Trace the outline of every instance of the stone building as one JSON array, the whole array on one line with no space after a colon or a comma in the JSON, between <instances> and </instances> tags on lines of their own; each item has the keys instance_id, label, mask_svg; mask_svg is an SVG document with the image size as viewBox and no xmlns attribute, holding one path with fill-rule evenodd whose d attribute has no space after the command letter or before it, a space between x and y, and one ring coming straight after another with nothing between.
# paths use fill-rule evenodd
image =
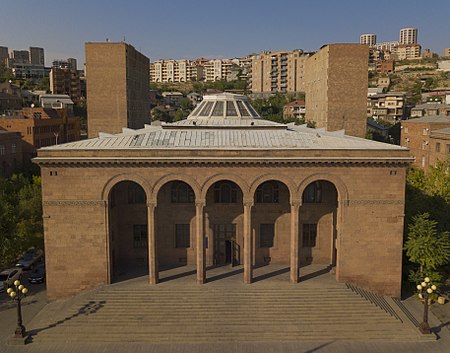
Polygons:
<instances>
[{"instance_id":1,"label":"stone building","mask_svg":"<svg viewBox=\"0 0 450 353\"><path fill-rule=\"evenodd\" d=\"M254 266L277 264L289 266L291 283L298 283L300 267L309 264L324 264L334 271L337 281L345 281L385 294L400 296L401 285L405 171L411 159L406 148L321 130L263 120L250 105L245 97L231 94L207 95L186 120L133 130L125 128L120 134L101 134L97 138L39 149L35 162L41 167L47 275L47 294L50 299L61 298L120 280L121 276L134 273L149 274L149 285L157 285L159 269L173 266L196 265L198 284L207 282L207 265L243 265L243 282L251 284Z\"/></svg>"},{"instance_id":2,"label":"stone building","mask_svg":"<svg viewBox=\"0 0 450 353\"><path fill-rule=\"evenodd\" d=\"M80 140L80 118L74 116L65 109L54 109L33 107L11 112L11 115L0 116L0 130L4 130L14 132L19 132L22 137L22 147L24 162L36 156L36 151L38 148L68 142Z\"/></svg>"},{"instance_id":3,"label":"stone building","mask_svg":"<svg viewBox=\"0 0 450 353\"><path fill-rule=\"evenodd\" d=\"M99 132L119 133L123 127L134 128L141 128L150 121L149 80L149 59L138 51L132 46L123 42L113 43L109 42L99 43L89 42L85 44L86 60L88 131L88 137L97 137Z\"/></svg>"},{"instance_id":4,"label":"stone building","mask_svg":"<svg viewBox=\"0 0 450 353\"><path fill-rule=\"evenodd\" d=\"M305 61L312 54L303 52L303 50L298 49L291 51L266 51L252 56L250 74L249 87L254 97L265 97L273 95L277 93L287 93L293 95L305 91L304 81L305 73Z\"/></svg>"},{"instance_id":5,"label":"stone building","mask_svg":"<svg viewBox=\"0 0 450 353\"><path fill-rule=\"evenodd\" d=\"M449 139L450 117L446 116L426 116L402 121L401 126L401 145L410 149L410 153L415 159L414 163L416 167L421 168L427 171L430 166L434 166L437 160L444 160L450 157L450 144Z\"/></svg>"},{"instance_id":6,"label":"stone building","mask_svg":"<svg viewBox=\"0 0 450 353\"><path fill-rule=\"evenodd\" d=\"M407 111L405 106L406 96L405 92L391 92L387 93L372 95L367 97L367 118L372 118L376 120L384 120L395 124L399 121L405 118Z\"/></svg>"},{"instance_id":7,"label":"stone building","mask_svg":"<svg viewBox=\"0 0 450 353\"><path fill-rule=\"evenodd\" d=\"M368 63L369 47L364 44L331 44L324 46L315 54L306 59L305 83L306 105L306 119L315 122L317 127L324 128L329 131L345 130L346 134L364 138L366 131L366 103L368 87Z\"/></svg>"}]
</instances>

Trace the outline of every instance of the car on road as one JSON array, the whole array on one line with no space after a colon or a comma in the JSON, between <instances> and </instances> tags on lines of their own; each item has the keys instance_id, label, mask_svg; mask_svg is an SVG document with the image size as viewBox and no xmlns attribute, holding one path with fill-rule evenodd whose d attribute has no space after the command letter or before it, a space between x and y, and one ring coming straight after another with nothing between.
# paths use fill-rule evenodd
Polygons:
<instances>
[{"instance_id":1,"label":"car on road","mask_svg":"<svg viewBox=\"0 0 450 353\"><path fill-rule=\"evenodd\" d=\"M24 270L28 270L30 269L43 258L43 251L39 249L31 248L26 252L22 255L22 256L17 262L15 266L23 269Z\"/></svg>"},{"instance_id":2,"label":"car on road","mask_svg":"<svg viewBox=\"0 0 450 353\"><path fill-rule=\"evenodd\" d=\"M28 278L28 281L33 284L46 282L45 281L46 279L46 273L45 264L40 264L36 266L31 273Z\"/></svg>"},{"instance_id":3,"label":"car on road","mask_svg":"<svg viewBox=\"0 0 450 353\"><path fill-rule=\"evenodd\" d=\"M15 280L20 280L22 276L23 272L22 269L18 268L11 268L0 272L0 292L4 291L8 288L12 286Z\"/></svg>"}]
</instances>

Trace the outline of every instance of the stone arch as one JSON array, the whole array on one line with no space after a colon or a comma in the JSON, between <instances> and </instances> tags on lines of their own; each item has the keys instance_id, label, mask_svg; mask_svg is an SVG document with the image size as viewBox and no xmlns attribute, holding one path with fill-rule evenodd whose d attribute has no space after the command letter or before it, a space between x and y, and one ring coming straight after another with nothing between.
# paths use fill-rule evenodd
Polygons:
<instances>
[{"instance_id":1,"label":"stone arch","mask_svg":"<svg viewBox=\"0 0 450 353\"><path fill-rule=\"evenodd\" d=\"M195 179L189 176L184 175L180 174L170 174L164 176L157 180L153 187L152 192L152 201L156 201L159 192L164 185L170 182L175 181L180 181L184 182L190 186L193 189L195 196L196 201L200 198L201 190L200 186Z\"/></svg>"},{"instance_id":2,"label":"stone arch","mask_svg":"<svg viewBox=\"0 0 450 353\"><path fill-rule=\"evenodd\" d=\"M307 177L301 181L298 187L296 196L301 203L302 196L304 191L308 185L315 181L323 180L332 183L335 187L337 191L338 195L338 202L340 203L345 201L349 199L348 189L344 182L340 178L336 176L331 174L321 173L317 173Z\"/></svg>"},{"instance_id":3,"label":"stone arch","mask_svg":"<svg viewBox=\"0 0 450 353\"><path fill-rule=\"evenodd\" d=\"M234 182L235 184L239 186L242 192L244 200L251 199L252 201L251 195L249 192L249 186L247 182L242 178L236 175L232 174L217 174L210 177L202 184L201 188L200 199L205 200L208 191L212 185L219 181L226 180Z\"/></svg>"},{"instance_id":4,"label":"stone arch","mask_svg":"<svg viewBox=\"0 0 450 353\"><path fill-rule=\"evenodd\" d=\"M107 201L110 193L114 186L120 182L125 181L129 181L134 182L143 188L144 192L145 191L147 202L151 199L152 191L150 185L145 178L138 175L134 174L123 173L115 176L109 179L104 186L101 192L100 196L102 200Z\"/></svg>"},{"instance_id":5,"label":"stone arch","mask_svg":"<svg viewBox=\"0 0 450 353\"><path fill-rule=\"evenodd\" d=\"M259 186L265 182L270 181L276 181L284 184L287 188L289 192L290 196L290 202L297 199L297 186L292 181L292 179L284 175L274 174L268 173L270 174L265 174L260 176L254 180L250 186L249 191L250 195L254 196L256 191Z\"/></svg>"}]
</instances>

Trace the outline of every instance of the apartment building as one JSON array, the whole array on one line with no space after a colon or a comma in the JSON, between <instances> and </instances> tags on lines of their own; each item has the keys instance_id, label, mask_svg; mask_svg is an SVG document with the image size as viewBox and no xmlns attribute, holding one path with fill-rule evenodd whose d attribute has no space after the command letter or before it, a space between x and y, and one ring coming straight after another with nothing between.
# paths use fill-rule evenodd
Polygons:
<instances>
[{"instance_id":1,"label":"apartment building","mask_svg":"<svg viewBox=\"0 0 450 353\"><path fill-rule=\"evenodd\" d=\"M291 102L284 105L283 110L283 119L304 119L305 117L306 112L305 107L305 101L296 100Z\"/></svg>"},{"instance_id":2,"label":"apartment building","mask_svg":"<svg viewBox=\"0 0 450 353\"><path fill-rule=\"evenodd\" d=\"M129 44L122 42L105 42L99 43L89 42L85 44L86 58L87 93L88 123L88 137L97 137L99 132L118 133L124 128L143 128L145 124L150 122L149 77L149 59Z\"/></svg>"},{"instance_id":3,"label":"apartment building","mask_svg":"<svg viewBox=\"0 0 450 353\"><path fill-rule=\"evenodd\" d=\"M20 133L22 137L22 148L24 160L34 157L36 154L36 150L42 147L68 142L76 141L80 140L80 119L72 115L65 109L59 110L37 107L25 108L21 110L13 112L9 115L4 116L0 116L0 130Z\"/></svg>"},{"instance_id":4,"label":"apartment building","mask_svg":"<svg viewBox=\"0 0 450 353\"><path fill-rule=\"evenodd\" d=\"M376 42L376 34L363 34L361 35L360 36L360 44L365 44L370 46L371 47L375 46Z\"/></svg>"},{"instance_id":5,"label":"apartment building","mask_svg":"<svg viewBox=\"0 0 450 353\"><path fill-rule=\"evenodd\" d=\"M406 60L417 59L421 58L421 46L418 44L399 44L399 45L394 48L393 47L392 53L396 58L398 60Z\"/></svg>"},{"instance_id":6,"label":"apartment building","mask_svg":"<svg viewBox=\"0 0 450 353\"><path fill-rule=\"evenodd\" d=\"M450 117L440 116L427 116L419 118L411 119L402 121L401 126L401 146L408 147L412 156L415 157L414 165L427 171L429 167L434 165L437 159L443 160L450 157Z\"/></svg>"},{"instance_id":7,"label":"apartment building","mask_svg":"<svg viewBox=\"0 0 450 353\"><path fill-rule=\"evenodd\" d=\"M390 93L372 95L367 97L367 118L372 118L376 120L383 120L395 123L405 118L406 117L405 100L406 97L405 92L388 92Z\"/></svg>"},{"instance_id":8,"label":"apartment building","mask_svg":"<svg viewBox=\"0 0 450 353\"><path fill-rule=\"evenodd\" d=\"M58 68L52 67L50 74L50 90L52 94L61 94L68 95L74 103L78 103L81 98L81 85L79 72L75 69L65 68Z\"/></svg>"},{"instance_id":9,"label":"apartment building","mask_svg":"<svg viewBox=\"0 0 450 353\"><path fill-rule=\"evenodd\" d=\"M411 109L411 117L415 117L436 116L441 116L450 117L450 104L445 104L429 102L429 103L422 104L418 105Z\"/></svg>"},{"instance_id":10,"label":"apartment building","mask_svg":"<svg viewBox=\"0 0 450 353\"><path fill-rule=\"evenodd\" d=\"M212 82L224 80L225 81L230 80L237 79L236 74L239 70L239 66L238 61L234 61L231 59L214 59L210 60L204 64L204 80L207 82Z\"/></svg>"},{"instance_id":11,"label":"apartment building","mask_svg":"<svg viewBox=\"0 0 450 353\"><path fill-rule=\"evenodd\" d=\"M324 128L329 131L344 130L346 134L361 137L365 136L367 125L366 121L368 84L368 63L369 49L367 45L359 44L332 44L324 46L315 54L307 58L305 71L306 119L315 122L317 128Z\"/></svg>"},{"instance_id":12,"label":"apartment building","mask_svg":"<svg viewBox=\"0 0 450 353\"><path fill-rule=\"evenodd\" d=\"M278 93L285 93L294 94L305 91L305 61L312 54L303 52L303 50L298 49L291 51L278 51L274 52L266 51L253 56L252 59L249 82L251 91L254 96L269 96Z\"/></svg>"},{"instance_id":13,"label":"apartment building","mask_svg":"<svg viewBox=\"0 0 450 353\"><path fill-rule=\"evenodd\" d=\"M391 73L395 71L395 61L392 59L388 59L390 60L376 60L375 62L375 66L376 72L381 73Z\"/></svg>"},{"instance_id":14,"label":"apartment building","mask_svg":"<svg viewBox=\"0 0 450 353\"><path fill-rule=\"evenodd\" d=\"M418 35L418 31L417 28L401 28L400 31L399 36L399 40L400 44L407 44L405 45L412 44L417 44Z\"/></svg>"},{"instance_id":15,"label":"apartment building","mask_svg":"<svg viewBox=\"0 0 450 353\"><path fill-rule=\"evenodd\" d=\"M29 51L25 50L13 50L11 54L11 58L14 64L29 64L30 62L30 55Z\"/></svg>"},{"instance_id":16,"label":"apartment building","mask_svg":"<svg viewBox=\"0 0 450 353\"><path fill-rule=\"evenodd\" d=\"M30 62L31 64L36 65L44 66L45 64L44 49L39 47L31 47L29 48Z\"/></svg>"}]
</instances>

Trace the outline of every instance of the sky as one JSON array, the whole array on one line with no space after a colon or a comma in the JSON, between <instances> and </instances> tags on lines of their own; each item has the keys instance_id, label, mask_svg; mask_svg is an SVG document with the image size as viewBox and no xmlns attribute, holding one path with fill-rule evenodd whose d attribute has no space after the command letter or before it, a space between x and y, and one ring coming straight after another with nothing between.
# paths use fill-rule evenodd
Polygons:
<instances>
[{"instance_id":1,"label":"sky","mask_svg":"<svg viewBox=\"0 0 450 353\"><path fill-rule=\"evenodd\" d=\"M409 27L419 28L418 41L422 46L442 55L444 47L450 47L450 0L435 0L431 2L412 0L230 0L223 1L203 0L26 0L17 1L0 0L0 46L6 46L10 49L27 49L31 46L44 47L46 66L56 59L77 58L80 69L84 62L84 43L90 41L126 41L153 61L166 58L180 59L207 58L228 58L239 57L265 50L285 50L302 49L306 51L316 51L324 44L335 43L357 43L361 33L376 33L378 42L398 40L400 28Z\"/></svg>"}]
</instances>

